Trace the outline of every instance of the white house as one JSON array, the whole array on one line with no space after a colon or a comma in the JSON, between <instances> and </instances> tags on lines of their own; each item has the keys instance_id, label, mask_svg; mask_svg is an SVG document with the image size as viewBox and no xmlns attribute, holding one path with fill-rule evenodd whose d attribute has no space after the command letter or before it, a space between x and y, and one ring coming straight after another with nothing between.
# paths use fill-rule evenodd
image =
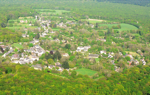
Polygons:
<instances>
[{"instance_id":1,"label":"white house","mask_svg":"<svg viewBox=\"0 0 150 95\"><path fill-rule=\"evenodd\" d=\"M70 55L67 53L63 53L63 54L64 57L68 57Z\"/></svg>"},{"instance_id":2,"label":"white house","mask_svg":"<svg viewBox=\"0 0 150 95\"><path fill-rule=\"evenodd\" d=\"M100 50L100 54L106 54L106 51L102 50L101 52Z\"/></svg>"},{"instance_id":3,"label":"white house","mask_svg":"<svg viewBox=\"0 0 150 95\"><path fill-rule=\"evenodd\" d=\"M79 48L78 46L76 52L79 52L84 51L84 52L88 51L89 48L91 48L91 46L83 46L85 47L80 46Z\"/></svg>"}]
</instances>

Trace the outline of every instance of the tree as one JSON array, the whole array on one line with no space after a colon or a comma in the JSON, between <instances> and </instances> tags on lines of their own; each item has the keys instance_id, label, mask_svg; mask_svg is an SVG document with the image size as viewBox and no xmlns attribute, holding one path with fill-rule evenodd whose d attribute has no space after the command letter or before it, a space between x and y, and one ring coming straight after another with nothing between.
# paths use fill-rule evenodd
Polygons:
<instances>
[{"instance_id":1,"label":"tree","mask_svg":"<svg viewBox=\"0 0 150 95\"><path fill-rule=\"evenodd\" d=\"M60 60L62 56L61 55L59 51L56 51L55 54L56 54L58 59Z\"/></svg>"},{"instance_id":2,"label":"tree","mask_svg":"<svg viewBox=\"0 0 150 95\"><path fill-rule=\"evenodd\" d=\"M62 56L61 55L59 51L56 51L54 55L53 54L53 59L57 59L60 60Z\"/></svg>"},{"instance_id":3,"label":"tree","mask_svg":"<svg viewBox=\"0 0 150 95\"><path fill-rule=\"evenodd\" d=\"M69 74L67 70L63 70L62 73L63 76L68 76Z\"/></svg>"},{"instance_id":4,"label":"tree","mask_svg":"<svg viewBox=\"0 0 150 95\"><path fill-rule=\"evenodd\" d=\"M1 23L1 27L4 28L7 26L5 23Z\"/></svg>"},{"instance_id":5,"label":"tree","mask_svg":"<svg viewBox=\"0 0 150 95\"><path fill-rule=\"evenodd\" d=\"M130 61L131 60L129 56L127 56L124 58L128 61Z\"/></svg>"},{"instance_id":6,"label":"tree","mask_svg":"<svg viewBox=\"0 0 150 95\"><path fill-rule=\"evenodd\" d=\"M4 50L9 51L9 47L5 47L7 48Z\"/></svg>"},{"instance_id":7,"label":"tree","mask_svg":"<svg viewBox=\"0 0 150 95\"><path fill-rule=\"evenodd\" d=\"M37 35L36 34L35 39L39 39L40 38L40 34L38 32Z\"/></svg>"},{"instance_id":8,"label":"tree","mask_svg":"<svg viewBox=\"0 0 150 95\"><path fill-rule=\"evenodd\" d=\"M38 22L36 21L35 20L34 26L38 26L39 27L40 26Z\"/></svg>"},{"instance_id":9,"label":"tree","mask_svg":"<svg viewBox=\"0 0 150 95\"><path fill-rule=\"evenodd\" d=\"M48 63L50 64L54 64L54 63L53 59L49 58L51 59L48 59Z\"/></svg>"},{"instance_id":10,"label":"tree","mask_svg":"<svg viewBox=\"0 0 150 95\"><path fill-rule=\"evenodd\" d=\"M33 47L33 44L31 43L27 46L32 47Z\"/></svg>"},{"instance_id":11,"label":"tree","mask_svg":"<svg viewBox=\"0 0 150 95\"><path fill-rule=\"evenodd\" d=\"M68 61L64 61L66 62L63 62L62 66L64 69L68 69L69 67Z\"/></svg>"},{"instance_id":12,"label":"tree","mask_svg":"<svg viewBox=\"0 0 150 95\"><path fill-rule=\"evenodd\" d=\"M76 71L72 71L71 75L74 79L76 76L77 72Z\"/></svg>"},{"instance_id":13,"label":"tree","mask_svg":"<svg viewBox=\"0 0 150 95\"><path fill-rule=\"evenodd\" d=\"M98 24L99 25L97 22L95 28L98 28Z\"/></svg>"},{"instance_id":14,"label":"tree","mask_svg":"<svg viewBox=\"0 0 150 95\"><path fill-rule=\"evenodd\" d=\"M65 47L66 49L70 49L71 45L70 44L66 44Z\"/></svg>"},{"instance_id":15,"label":"tree","mask_svg":"<svg viewBox=\"0 0 150 95\"><path fill-rule=\"evenodd\" d=\"M0 49L3 54L4 52L4 51L2 47L0 45Z\"/></svg>"}]
</instances>

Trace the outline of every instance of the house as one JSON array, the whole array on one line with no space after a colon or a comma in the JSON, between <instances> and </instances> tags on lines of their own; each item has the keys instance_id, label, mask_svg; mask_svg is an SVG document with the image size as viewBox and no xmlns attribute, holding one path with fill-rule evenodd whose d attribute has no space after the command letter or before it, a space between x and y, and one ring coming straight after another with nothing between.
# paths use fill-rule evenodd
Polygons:
<instances>
[{"instance_id":1,"label":"house","mask_svg":"<svg viewBox=\"0 0 150 95\"><path fill-rule=\"evenodd\" d=\"M92 24L90 24L91 28L94 28L94 25Z\"/></svg>"},{"instance_id":2,"label":"house","mask_svg":"<svg viewBox=\"0 0 150 95\"><path fill-rule=\"evenodd\" d=\"M70 55L67 53L63 53L63 54L64 57L68 57Z\"/></svg>"},{"instance_id":3,"label":"house","mask_svg":"<svg viewBox=\"0 0 150 95\"><path fill-rule=\"evenodd\" d=\"M101 49L100 54L106 54L106 51L102 50Z\"/></svg>"},{"instance_id":4,"label":"house","mask_svg":"<svg viewBox=\"0 0 150 95\"><path fill-rule=\"evenodd\" d=\"M15 60L11 62L14 63L18 64L19 62L19 60Z\"/></svg>"},{"instance_id":5,"label":"house","mask_svg":"<svg viewBox=\"0 0 150 95\"><path fill-rule=\"evenodd\" d=\"M62 65L58 62L56 62L55 65L57 67L61 67Z\"/></svg>"},{"instance_id":6,"label":"house","mask_svg":"<svg viewBox=\"0 0 150 95\"><path fill-rule=\"evenodd\" d=\"M48 33L48 29L47 29L43 32Z\"/></svg>"},{"instance_id":7,"label":"house","mask_svg":"<svg viewBox=\"0 0 150 95\"><path fill-rule=\"evenodd\" d=\"M12 48L11 50L4 54L2 57L5 57L9 54L13 52Z\"/></svg>"},{"instance_id":8,"label":"house","mask_svg":"<svg viewBox=\"0 0 150 95\"><path fill-rule=\"evenodd\" d=\"M40 58L35 55L31 55L33 56L30 56L31 60L36 61L40 60L38 59Z\"/></svg>"},{"instance_id":9,"label":"house","mask_svg":"<svg viewBox=\"0 0 150 95\"><path fill-rule=\"evenodd\" d=\"M110 54L108 54L108 58L112 58L114 57Z\"/></svg>"},{"instance_id":10,"label":"house","mask_svg":"<svg viewBox=\"0 0 150 95\"><path fill-rule=\"evenodd\" d=\"M12 54L11 60L17 59L21 58L19 56L19 54L14 54L13 56Z\"/></svg>"},{"instance_id":11,"label":"house","mask_svg":"<svg viewBox=\"0 0 150 95\"><path fill-rule=\"evenodd\" d=\"M146 66L146 63L144 59L141 59L141 60L144 66L145 64Z\"/></svg>"},{"instance_id":12,"label":"house","mask_svg":"<svg viewBox=\"0 0 150 95\"><path fill-rule=\"evenodd\" d=\"M44 32L44 33L41 34L44 36L48 35Z\"/></svg>"},{"instance_id":13,"label":"house","mask_svg":"<svg viewBox=\"0 0 150 95\"><path fill-rule=\"evenodd\" d=\"M39 17L36 15L35 18L36 19Z\"/></svg>"},{"instance_id":14,"label":"house","mask_svg":"<svg viewBox=\"0 0 150 95\"><path fill-rule=\"evenodd\" d=\"M113 60L111 60L111 62L114 66L115 65L115 61Z\"/></svg>"},{"instance_id":15,"label":"house","mask_svg":"<svg viewBox=\"0 0 150 95\"><path fill-rule=\"evenodd\" d=\"M131 54L129 54L125 56L129 56L132 60L133 58L133 56Z\"/></svg>"},{"instance_id":16,"label":"house","mask_svg":"<svg viewBox=\"0 0 150 95\"><path fill-rule=\"evenodd\" d=\"M119 72L120 68L120 67L115 66L115 71L118 72Z\"/></svg>"},{"instance_id":17,"label":"house","mask_svg":"<svg viewBox=\"0 0 150 95\"><path fill-rule=\"evenodd\" d=\"M124 55L120 52L119 53L121 56Z\"/></svg>"},{"instance_id":18,"label":"house","mask_svg":"<svg viewBox=\"0 0 150 95\"><path fill-rule=\"evenodd\" d=\"M26 34L22 34L22 37L27 37L27 35Z\"/></svg>"},{"instance_id":19,"label":"house","mask_svg":"<svg viewBox=\"0 0 150 95\"><path fill-rule=\"evenodd\" d=\"M63 43L67 43L69 41L66 40L62 40Z\"/></svg>"},{"instance_id":20,"label":"house","mask_svg":"<svg viewBox=\"0 0 150 95\"><path fill-rule=\"evenodd\" d=\"M36 70L42 70L42 66L39 64L35 64L37 65L32 65L32 67Z\"/></svg>"},{"instance_id":21,"label":"house","mask_svg":"<svg viewBox=\"0 0 150 95\"><path fill-rule=\"evenodd\" d=\"M3 42L0 42L1 45Z\"/></svg>"},{"instance_id":22,"label":"house","mask_svg":"<svg viewBox=\"0 0 150 95\"><path fill-rule=\"evenodd\" d=\"M62 72L64 69L65 68L59 67L58 71Z\"/></svg>"},{"instance_id":23,"label":"house","mask_svg":"<svg viewBox=\"0 0 150 95\"><path fill-rule=\"evenodd\" d=\"M52 33L56 33L53 31L49 32Z\"/></svg>"},{"instance_id":24,"label":"house","mask_svg":"<svg viewBox=\"0 0 150 95\"><path fill-rule=\"evenodd\" d=\"M61 41L57 38L53 41L58 42L59 42Z\"/></svg>"},{"instance_id":25,"label":"house","mask_svg":"<svg viewBox=\"0 0 150 95\"><path fill-rule=\"evenodd\" d=\"M53 65L49 65L48 68L51 69L56 67Z\"/></svg>"},{"instance_id":26,"label":"house","mask_svg":"<svg viewBox=\"0 0 150 95\"><path fill-rule=\"evenodd\" d=\"M31 22L29 25L30 26L32 26Z\"/></svg>"},{"instance_id":27,"label":"house","mask_svg":"<svg viewBox=\"0 0 150 95\"><path fill-rule=\"evenodd\" d=\"M1 45L0 45L1 48L5 51L5 49L9 46Z\"/></svg>"},{"instance_id":28,"label":"house","mask_svg":"<svg viewBox=\"0 0 150 95\"><path fill-rule=\"evenodd\" d=\"M100 41L106 42L106 39L100 39Z\"/></svg>"},{"instance_id":29,"label":"house","mask_svg":"<svg viewBox=\"0 0 150 95\"><path fill-rule=\"evenodd\" d=\"M20 20L20 23L24 23L25 21L24 20Z\"/></svg>"},{"instance_id":30,"label":"house","mask_svg":"<svg viewBox=\"0 0 150 95\"><path fill-rule=\"evenodd\" d=\"M134 59L134 64L137 65L139 65L139 61L135 60Z\"/></svg>"},{"instance_id":31,"label":"house","mask_svg":"<svg viewBox=\"0 0 150 95\"><path fill-rule=\"evenodd\" d=\"M84 51L84 52L88 51L89 48L91 48L91 46L83 46L85 47L80 46L79 48L78 46L76 52L79 52Z\"/></svg>"},{"instance_id":32,"label":"house","mask_svg":"<svg viewBox=\"0 0 150 95\"><path fill-rule=\"evenodd\" d=\"M76 48L78 49L75 51L80 52L85 49L84 48L84 47L81 46Z\"/></svg>"},{"instance_id":33,"label":"house","mask_svg":"<svg viewBox=\"0 0 150 95\"><path fill-rule=\"evenodd\" d=\"M100 56L97 54L89 54L89 58L98 58Z\"/></svg>"}]
</instances>

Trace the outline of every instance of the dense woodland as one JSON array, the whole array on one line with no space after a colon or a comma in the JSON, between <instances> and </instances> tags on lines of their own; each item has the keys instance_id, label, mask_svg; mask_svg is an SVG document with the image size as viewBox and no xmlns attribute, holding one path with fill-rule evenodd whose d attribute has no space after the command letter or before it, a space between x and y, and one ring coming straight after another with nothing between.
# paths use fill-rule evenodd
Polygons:
<instances>
[{"instance_id":1,"label":"dense woodland","mask_svg":"<svg viewBox=\"0 0 150 95\"><path fill-rule=\"evenodd\" d=\"M6 29L8 21L12 19L16 19L20 17L33 16L37 15L38 13L37 9L59 9L71 11L73 13L67 14L75 20L84 26L77 25L72 27L75 33L68 33L66 29L61 29L62 33L54 36L56 38L63 39L62 35L73 36L77 39L76 44L80 44L79 42L83 41L85 46L90 44L93 47L88 51L91 53L95 50L95 52L105 49L109 52L109 51L113 51L114 53L123 52L126 50L131 51L137 52L139 48L144 55L147 64L150 62L150 51L149 46L150 38L150 7L143 7L145 6L149 6L149 1L146 0L138 2L140 0L133 0L130 2L127 0L125 2L121 2L118 0L102 2L106 0L60 0L55 1L51 0L25 0L2 0L0 4L0 42L8 42L11 44L22 41L27 42L22 37L21 31L17 31ZM117 53L114 59L118 61L116 65L124 68L121 73L115 72L110 73L108 72L104 72L105 68L102 69L101 66L94 65L90 67L89 66L91 63L87 60L81 59L82 55L79 53L75 54L69 53L70 56L69 61L70 68L71 67L70 62L74 63L80 67L84 66L85 67L99 72L106 77L104 77L97 80L86 75L77 74L75 71L69 73L65 71L60 74L62 76L58 76L58 72L54 70L48 71L49 70L39 71L33 69L28 66L12 64L8 58L4 58L0 57L0 95L13 94L21 95L32 94L64 94L62 95L71 94L75 94L82 95L93 94L102 95L106 94L127 95L150 95L150 65L142 66L141 64L132 68L128 69L125 65L129 58L121 58ZM95 19L100 19L118 22L123 23L127 23L135 26L139 29L136 31L128 31L129 33L125 31L121 32L121 36L125 38L124 40L120 39L116 39L111 36L118 36L117 31L113 31L108 28L105 33L98 31L100 23L97 23L97 27L93 29L89 28L86 29L85 23L88 22L83 22L79 19L86 19L87 17ZM73 50L77 47L74 43L68 44L64 46L61 44L51 43L47 40L44 42L40 42L41 46L46 50L57 49L60 47L67 51L68 50ZM48 53L41 56L39 61L37 63L43 64L43 60L51 63L51 59L55 60L61 57L58 51L52 56ZM91 40L87 40L88 37L95 38L99 36L104 36L108 42L104 43L99 41ZM32 36L29 40L33 40L33 37L38 38L39 38L39 34L28 33ZM109 61L102 58L100 58L101 64L105 63L109 63ZM117 45L109 46L111 41L115 42ZM55 24L53 21L51 27L55 28ZM120 27L119 25L117 26L113 26L113 29ZM111 65L107 64L111 69ZM53 74L48 72L55 72ZM134 3L136 5L130 5ZM64 67L68 68L68 65ZM56 21L55 17L53 20ZM132 41L129 40L132 38ZM62 20L64 22L66 21ZM86 33L86 35L83 34Z\"/></svg>"},{"instance_id":2,"label":"dense woodland","mask_svg":"<svg viewBox=\"0 0 150 95\"><path fill-rule=\"evenodd\" d=\"M133 4L143 6L150 6L150 1L148 0L98 0L96 1L103 2L107 2L118 3L129 4Z\"/></svg>"},{"instance_id":3,"label":"dense woodland","mask_svg":"<svg viewBox=\"0 0 150 95\"><path fill-rule=\"evenodd\" d=\"M132 94L133 95L149 95L150 93L150 81L149 83L150 77L150 67L148 66L143 66L145 67L140 66L132 68L127 70L127 69L122 72L122 74L115 73L110 77L103 78L97 81L95 81L87 76L80 75L76 75L75 71L71 73L71 77L69 78L63 78L56 75L54 75L40 71L37 71L33 69L26 66L15 65L3 63L0 66L1 67L0 72L0 93L1 95L10 94L18 94L16 95L24 94L22 95L31 94L40 94L38 95L45 94L59 94L64 95L69 94L76 94L81 95L86 94L84 95L91 94L99 94L103 95L105 94L128 95Z\"/></svg>"}]
</instances>

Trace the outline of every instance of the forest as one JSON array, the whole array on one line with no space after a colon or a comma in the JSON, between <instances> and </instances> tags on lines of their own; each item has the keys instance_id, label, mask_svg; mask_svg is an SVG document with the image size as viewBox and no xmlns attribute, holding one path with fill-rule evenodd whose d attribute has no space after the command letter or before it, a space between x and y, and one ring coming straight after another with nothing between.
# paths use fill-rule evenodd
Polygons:
<instances>
[{"instance_id":1,"label":"forest","mask_svg":"<svg viewBox=\"0 0 150 95\"><path fill-rule=\"evenodd\" d=\"M22 95L30 95L34 94L41 95L47 94L74 95L74 94L81 95L108 95L106 94L115 95L150 95L150 48L149 50L150 36L150 0L125 0L123 3L122 0L48 0L0 0L0 42L9 47L12 46L14 49L13 53L6 57L2 57L2 53L8 52L10 48L7 48L4 51L0 45L0 95L7 95L11 94ZM58 71L59 68L36 70L32 67L32 64L20 65L22 64L15 64L11 61L10 56L17 54L21 57L23 53L26 55L32 55L32 53L24 52L25 50L32 49L35 45L31 42L35 40L39 41L39 45L47 52L40 56L38 61L34 61L33 65L39 64L43 66L48 66L53 65L58 61L61 63L65 70L61 72ZM51 18L51 23L50 25L52 33L51 34L41 38L44 29L38 29L40 26L40 22L35 20L35 16L40 19L40 15L43 21ZM105 49L107 53L114 52L114 58L107 58L110 54L103 54L93 60L89 60L86 58L89 54L96 54ZM83 54L79 52L73 53L79 46L87 46L91 46L87 53ZM131 59L128 55L130 53L134 55L135 60L139 60L139 65L136 65L134 62L128 63ZM73 24L66 24L66 26L72 28L63 28L57 27L61 22L66 23L72 21ZM114 72L114 65L122 69L118 72ZM73 68L77 66L77 70L66 71L69 68ZM52 42L49 40L61 40L60 43L56 42ZM24 27L29 30L27 32L20 28ZM143 59L145 59L146 65L142 65ZM28 20L26 24L19 21ZM67 51L69 58L64 57ZM26 33L30 37L22 37ZM14 29L15 26L19 29ZM74 25L73 22L78 23ZM52 13L54 14L47 14Z\"/></svg>"},{"instance_id":2,"label":"forest","mask_svg":"<svg viewBox=\"0 0 150 95\"><path fill-rule=\"evenodd\" d=\"M104 95L108 94L113 95L113 94L118 95L130 95L128 94L137 95L149 95L150 93L150 81L149 83L150 77L150 67L148 66L143 66L145 67L140 66L132 68L130 70L125 69L122 73L122 74L115 73L110 77L103 78L99 80L95 81L89 78L88 76L84 75L76 75L76 72L72 72L70 78L63 78L56 75L51 74L44 72L35 70L26 66L15 65L13 64L2 63L0 66L1 67L0 72L0 93L1 95L12 94L20 95L21 94L25 95L30 94L39 94L37 95L46 94L61 94L59 95L74 94L83 95L83 94L87 95L94 94L98 94Z\"/></svg>"},{"instance_id":3,"label":"forest","mask_svg":"<svg viewBox=\"0 0 150 95\"><path fill-rule=\"evenodd\" d=\"M150 6L150 1L148 0L98 0L96 1L103 2L108 2L117 3L130 4L138 5L143 6Z\"/></svg>"}]
</instances>

